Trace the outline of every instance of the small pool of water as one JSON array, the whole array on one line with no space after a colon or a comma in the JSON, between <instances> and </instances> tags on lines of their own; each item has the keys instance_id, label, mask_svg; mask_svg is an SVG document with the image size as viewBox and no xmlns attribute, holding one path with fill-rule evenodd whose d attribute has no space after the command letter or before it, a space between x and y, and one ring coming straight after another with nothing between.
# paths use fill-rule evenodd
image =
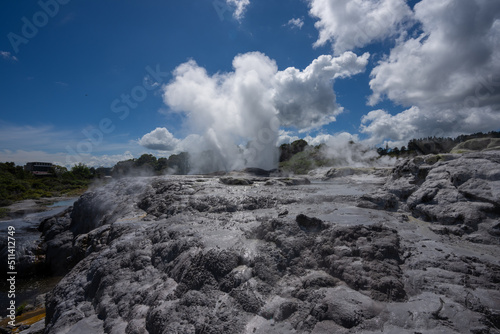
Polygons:
<instances>
[{"instance_id":1,"label":"small pool of water","mask_svg":"<svg viewBox=\"0 0 500 334\"><path fill-rule=\"evenodd\" d=\"M50 210L25 214L23 217L0 222L0 234L6 236L9 225L15 228L16 254L18 258L27 252L32 250L40 241L41 234L38 230L41 221L45 219L61 213L69 207L73 205L77 198L71 198L56 202L49 206ZM19 306L24 302L31 304L35 302L36 296L50 291L62 277L26 277L22 275L16 275L16 305ZM10 301L7 298L7 292L8 288L6 280L0 281L0 310L1 308L0 316L5 316L5 311ZM4 248L6 244L0 244Z\"/></svg>"},{"instance_id":2,"label":"small pool of water","mask_svg":"<svg viewBox=\"0 0 500 334\"><path fill-rule=\"evenodd\" d=\"M75 201L79 198L71 198L73 199L62 200L64 201L59 201L47 206L48 207L68 207L73 205Z\"/></svg>"}]
</instances>

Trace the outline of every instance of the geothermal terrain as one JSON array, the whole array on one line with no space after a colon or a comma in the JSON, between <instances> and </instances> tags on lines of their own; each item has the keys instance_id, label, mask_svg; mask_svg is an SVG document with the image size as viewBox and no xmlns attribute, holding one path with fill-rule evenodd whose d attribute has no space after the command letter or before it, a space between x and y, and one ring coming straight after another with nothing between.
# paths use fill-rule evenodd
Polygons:
<instances>
[{"instance_id":1,"label":"geothermal terrain","mask_svg":"<svg viewBox=\"0 0 500 334\"><path fill-rule=\"evenodd\" d=\"M222 176L169 176L120 179L85 194L69 209L40 223L45 264L52 273L66 275L46 298L45 334L114 333L215 333L500 333L500 151L476 153L422 156L399 162L395 168L336 168L315 170L305 177L258 176L251 173L232 173Z\"/></svg>"}]
</instances>

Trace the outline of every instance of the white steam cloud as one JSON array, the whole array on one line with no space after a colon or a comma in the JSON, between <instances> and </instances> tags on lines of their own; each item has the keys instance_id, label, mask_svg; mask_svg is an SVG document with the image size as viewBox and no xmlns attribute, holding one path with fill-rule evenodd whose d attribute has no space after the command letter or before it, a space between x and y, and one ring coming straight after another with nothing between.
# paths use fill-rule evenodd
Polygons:
<instances>
[{"instance_id":1,"label":"white steam cloud","mask_svg":"<svg viewBox=\"0 0 500 334\"><path fill-rule=\"evenodd\" d=\"M277 69L276 63L263 54L255 52L237 56L233 61L234 72L210 76L205 69L199 66L192 60L177 67L174 71L174 80L164 87L164 101L172 110L186 113L191 131L201 136L200 140L188 139L196 144L187 149L194 156L193 162L200 162L202 152L208 151L212 159L208 165L205 160L201 165L213 170L235 170L251 165L262 168L271 169L275 167L277 160L277 153L275 147L277 129L276 112L272 105L272 82Z\"/></svg>"},{"instance_id":2,"label":"white steam cloud","mask_svg":"<svg viewBox=\"0 0 500 334\"><path fill-rule=\"evenodd\" d=\"M322 148L321 152L325 158L331 159L334 167L380 167L393 166L396 161L396 159L388 157L380 157L379 155L369 141L361 141L357 135L354 135L347 132L342 132L334 135L326 134L320 134L315 137L308 136L304 138L310 145L314 146L322 144L326 144Z\"/></svg>"},{"instance_id":3,"label":"white steam cloud","mask_svg":"<svg viewBox=\"0 0 500 334\"><path fill-rule=\"evenodd\" d=\"M342 107L337 105L333 84L335 79L348 77L364 71L370 54L366 53L359 57L351 52L347 52L338 57L321 56L315 60L303 71L293 68L279 71L275 61L260 52L252 52L236 56L233 61L234 72L210 74L192 60L178 66L173 73L174 79L164 87L163 101L174 111L184 113L187 118L187 125L193 134L178 143L178 147L192 154L195 171L202 172L221 170L235 170L247 167L257 167L265 169L277 168L278 154L276 145L278 141L280 125L296 128L301 131L319 127L334 121L336 116L342 112ZM162 148L162 141L160 137L164 138L166 146L173 141L164 130L156 130L141 139L141 144L150 143ZM153 140L160 138L157 143Z\"/></svg>"}]
</instances>

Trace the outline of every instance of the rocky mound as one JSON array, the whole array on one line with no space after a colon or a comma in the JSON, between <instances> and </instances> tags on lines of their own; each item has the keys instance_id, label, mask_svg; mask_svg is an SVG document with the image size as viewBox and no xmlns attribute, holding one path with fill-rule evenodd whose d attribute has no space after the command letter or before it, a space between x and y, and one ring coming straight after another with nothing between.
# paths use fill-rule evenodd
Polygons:
<instances>
[{"instance_id":1,"label":"rocky mound","mask_svg":"<svg viewBox=\"0 0 500 334\"><path fill-rule=\"evenodd\" d=\"M476 240L487 242L497 242L500 231L498 220L500 216L500 150L480 153L471 153L463 155L431 155L404 161L395 167L390 178L383 188L376 192L362 197L359 205L363 207L409 211L415 217L441 225L453 225L457 227L454 231L460 234L476 232L480 229L484 229L488 232Z\"/></svg>"},{"instance_id":2,"label":"rocky mound","mask_svg":"<svg viewBox=\"0 0 500 334\"><path fill-rule=\"evenodd\" d=\"M460 236L447 234L429 224L400 213L356 207L356 200L375 206L379 199L366 194L379 187L380 181L369 178L359 183L300 182L287 184L284 179L256 178L249 185L222 181L218 178L171 177L164 178L123 179L82 196L70 212L46 221L42 225L47 251L46 259L54 269L74 266L47 298L46 333L378 333L499 333L500 321L500 268L497 245L474 244ZM384 190L384 196L394 196L394 207L410 206L408 201L433 174L432 168L461 159L457 157L444 162L412 161L395 169ZM480 207L478 219L496 214L488 208ZM396 182L408 186L399 193L390 191ZM464 221L462 225L472 228L482 225ZM494 155L481 158L495 164Z\"/></svg>"},{"instance_id":3,"label":"rocky mound","mask_svg":"<svg viewBox=\"0 0 500 334\"><path fill-rule=\"evenodd\" d=\"M349 176L360 175L374 175L380 177L384 177L390 175L391 169L389 168L377 168L371 167L373 168L366 167L364 168L360 167L356 168L352 167L335 167L328 170L324 176L324 179L329 179Z\"/></svg>"},{"instance_id":4,"label":"rocky mound","mask_svg":"<svg viewBox=\"0 0 500 334\"><path fill-rule=\"evenodd\" d=\"M48 316L51 320L49 332L65 331L73 327L75 322L82 326L90 326L89 322L101 324L105 332L135 333L139 332L160 333L237 333L270 330L276 325L277 332L288 332L294 329L303 332L312 331L319 322L331 321L335 328L352 328L370 320L382 312L383 308L379 301L403 301L407 297L403 287L399 244L396 232L379 226L343 228L333 225L319 236L313 232L302 230L296 222L288 222L284 218L261 222L248 232L247 238L257 245L251 254L246 247L207 248L197 232L181 231L169 224L151 225L140 228L134 224L114 225L109 231L106 251L91 254L74 269L53 292L48 303Z\"/></svg>"},{"instance_id":5,"label":"rocky mound","mask_svg":"<svg viewBox=\"0 0 500 334\"><path fill-rule=\"evenodd\" d=\"M457 145L452 149L450 153L461 153L481 151L492 150L500 150L500 138L477 138L475 139L471 139L461 143Z\"/></svg>"}]
</instances>

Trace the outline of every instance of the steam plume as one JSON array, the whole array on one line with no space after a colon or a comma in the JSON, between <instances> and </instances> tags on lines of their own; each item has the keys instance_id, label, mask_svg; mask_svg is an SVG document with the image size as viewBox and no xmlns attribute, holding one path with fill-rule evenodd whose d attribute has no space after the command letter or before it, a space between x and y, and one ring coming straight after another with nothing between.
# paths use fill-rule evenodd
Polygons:
<instances>
[{"instance_id":1,"label":"steam plume","mask_svg":"<svg viewBox=\"0 0 500 334\"><path fill-rule=\"evenodd\" d=\"M335 120L335 116L342 112L342 107L337 105L333 85L333 79L347 77L364 71L369 56L368 52L359 57L351 52L347 52L338 57L322 55L302 71L294 68L279 71L276 62L258 51L237 55L233 61L233 72L210 74L193 60L180 65L173 71L174 79L163 87L163 99L172 111L182 113L187 117L186 123L192 134L179 143L178 147L189 152L193 157L192 161L195 172L207 172L221 170L237 170L246 167L257 167L265 169L277 168L278 159L277 140L280 125L297 128L299 131L319 127Z\"/></svg>"}]
</instances>

